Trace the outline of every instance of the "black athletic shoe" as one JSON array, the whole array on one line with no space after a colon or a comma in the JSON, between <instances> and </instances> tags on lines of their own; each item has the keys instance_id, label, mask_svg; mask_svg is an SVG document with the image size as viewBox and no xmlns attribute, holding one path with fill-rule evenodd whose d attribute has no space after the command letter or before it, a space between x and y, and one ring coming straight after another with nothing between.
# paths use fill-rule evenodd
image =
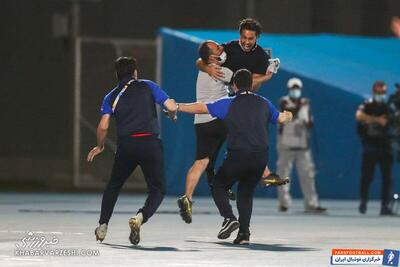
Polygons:
<instances>
[{"instance_id":1,"label":"black athletic shoe","mask_svg":"<svg viewBox=\"0 0 400 267\"><path fill-rule=\"evenodd\" d=\"M380 215L388 216L392 216L395 215L392 210L391 208L390 210L390 208L386 206L382 206L380 211Z\"/></svg>"},{"instance_id":2,"label":"black athletic shoe","mask_svg":"<svg viewBox=\"0 0 400 267\"><path fill-rule=\"evenodd\" d=\"M218 239L225 239L229 238L232 232L238 229L240 225L238 221L235 219L225 218L221 229L218 234Z\"/></svg>"},{"instance_id":3,"label":"black athletic shoe","mask_svg":"<svg viewBox=\"0 0 400 267\"><path fill-rule=\"evenodd\" d=\"M185 195L183 196L177 200L177 203L180 210L180 215L183 220L187 223L190 224L192 221L192 201L190 201Z\"/></svg>"},{"instance_id":4,"label":"black athletic shoe","mask_svg":"<svg viewBox=\"0 0 400 267\"><path fill-rule=\"evenodd\" d=\"M367 210L367 203L365 202L361 202L359 206L359 211L361 214L365 214Z\"/></svg>"},{"instance_id":5,"label":"black athletic shoe","mask_svg":"<svg viewBox=\"0 0 400 267\"><path fill-rule=\"evenodd\" d=\"M327 209L319 206L316 207L308 208L305 209L305 213L312 213L317 214L324 213L328 210Z\"/></svg>"},{"instance_id":6,"label":"black athletic shoe","mask_svg":"<svg viewBox=\"0 0 400 267\"><path fill-rule=\"evenodd\" d=\"M249 245L249 239L250 233L241 233L239 232L236 238L233 242L233 244L244 245Z\"/></svg>"},{"instance_id":7,"label":"black athletic shoe","mask_svg":"<svg viewBox=\"0 0 400 267\"><path fill-rule=\"evenodd\" d=\"M228 191L228 198L233 201L237 200L236 199L236 195L230 188Z\"/></svg>"},{"instance_id":8,"label":"black athletic shoe","mask_svg":"<svg viewBox=\"0 0 400 267\"><path fill-rule=\"evenodd\" d=\"M279 210L278 208L279 212L287 212L288 211L288 207L284 206L279 206Z\"/></svg>"}]
</instances>

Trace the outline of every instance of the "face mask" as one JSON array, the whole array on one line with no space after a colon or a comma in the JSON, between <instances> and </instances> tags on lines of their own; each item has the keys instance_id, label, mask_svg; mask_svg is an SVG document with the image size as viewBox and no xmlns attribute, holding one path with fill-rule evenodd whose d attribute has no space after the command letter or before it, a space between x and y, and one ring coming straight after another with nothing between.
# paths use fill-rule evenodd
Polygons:
<instances>
[{"instance_id":1,"label":"face mask","mask_svg":"<svg viewBox=\"0 0 400 267\"><path fill-rule=\"evenodd\" d=\"M227 59L227 55L225 51L223 51L220 56L216 58L218 62L222 65L226 60Z\"/></svg>"},{"instance_id":2,"label":"face mask","mask_svg":"<svg viewBox=\"0 0 400 267\"><path fill-rule=\"evenodd\" d=\"M387 95L385 94L374 94L373 97L374 100L379 103L382 103L386 101Z\"/></svg>"},{"instance_id":3,"label":"face mask","mask_svg":"<svg viewBox=\"0 0 400 267\"><path fill-rule=\"evenodd\" d=\"M289 90L289 97L295 99L296 99L300 98L301 94L301 90L299 89L291 89L293 90Z\"/></svg>"}]
</instances>

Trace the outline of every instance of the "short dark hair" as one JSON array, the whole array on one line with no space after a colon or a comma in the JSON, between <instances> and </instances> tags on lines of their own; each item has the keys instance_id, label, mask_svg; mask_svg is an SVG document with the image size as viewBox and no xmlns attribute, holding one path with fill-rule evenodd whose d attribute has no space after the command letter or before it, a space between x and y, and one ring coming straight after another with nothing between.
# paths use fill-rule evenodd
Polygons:
<instances>
[{"instance_id":1,"label":"short dark hair","mask_svg":"<svg viewBox=\"0 0 400 267\"><path fill-rule=\"evenodd\" d=\"M211 42L209 41L203 41L205 42L201 43L198 49L199 56L202 60L204 62L208 64L209 57L211 53L211 50L209 46L207 45Z\"/></svg>"},{"instance_id":2,"label":"short dark hair","mask_svg":"<svg viewBox=\"0 0 400 267\"><path fill-rule=\"evenodd\" d=\"M253 31L255 32L257 37L262 33L262 25L256 20L252 18L245 18L239 22L239 33L240 33L244 30L248 30Z\"/></svg>"},{"instance_id":3,"label":"short dark hair","mask_svg":"<svg viewBox=\"0 0 400 267\"><path fill-rule=\"evenodd\" d=\"M252 86L252 75L250 71L246 69L238 69L234 74L232 79L232 83L236 86L239 91L247 91L251 90Z\"/></svg>"},{"instance_id":4,"label":"short dark hair","mask_svg":"<svg viewBox=\"0 0 400 267\"><path fill-rule=\"evenodd\" d=\"M372 88L374 92L375 91L376 91L377 88L380 88L386 86L386 83L384 81L378 80L379 81L375 81L375 83L374 83Z\"/></svg>"},{"instance_id":5,"label":"short dark hair","mask_svg":"<svg viewBox=\"0 0 400 267\"><path fill-rule=\"evenodd\" d=\"M135 58L129 57L119 57L115 62L115 69L118 80L120 80L126 77L128 77L132 76L134 72L137 68L137 62Z\"/></svg>"}]
</instances>

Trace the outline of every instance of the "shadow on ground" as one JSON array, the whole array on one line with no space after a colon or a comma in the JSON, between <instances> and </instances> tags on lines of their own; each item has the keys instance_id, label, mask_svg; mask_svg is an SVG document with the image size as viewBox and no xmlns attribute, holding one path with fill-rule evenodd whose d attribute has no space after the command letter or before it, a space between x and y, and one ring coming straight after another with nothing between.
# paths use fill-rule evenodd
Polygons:
<instances>
[{"instance_id":1,"label":"shadow on ground","mask_svg":"<svg viewBox=\"0 0 400 267\"><path fill-rule=\"evenodd\" d=\"M174 247L161 247L163 246L157 247L159 246L153 247L146 247L139 245L124 245L105 243L100 243L103 245L107 246L111 248L118 249L130 249L146 251L150 251L167 252L196 252L200 250L192 250L194 249L188 250L184 250L178 249Z\"/></svg>"},{"instance_id":2,"label":"shadow on ground","mask_svg":"<svg viewBox=\"0 0 400 267\"><path fill-rule=\"evenodd\" d=\"M199 243L204 243L221 245L221 246L233 248L240 248L254 250L268 251L285 252L289 252L310 251L318 251L319 249L314 248L290 246L281 244L267 244L255 243L251 243L248 245L238 245L228 242L212 242L193 240L186 240L186 242Z\"/></svg>"}]
</instances>

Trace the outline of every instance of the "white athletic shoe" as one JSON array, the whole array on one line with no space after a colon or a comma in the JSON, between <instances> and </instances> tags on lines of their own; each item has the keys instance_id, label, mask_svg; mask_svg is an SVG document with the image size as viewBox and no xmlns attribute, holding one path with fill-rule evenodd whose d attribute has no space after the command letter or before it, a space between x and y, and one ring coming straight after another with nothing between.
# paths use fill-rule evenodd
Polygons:
<instances>
[{"instance_id":1,"label":"white athletic shoe","mask_svg":"<svg viewBox=\"0 0 400 267\"><path fill-rule=\"evenodd\" d=\"M107 232L107 227L108 227L106 223L105 223L103 224L102 224L97 227L96 227L95 231L96 241L100 241L101 242L105 239Z\"/></svg>"}]
</instances>

